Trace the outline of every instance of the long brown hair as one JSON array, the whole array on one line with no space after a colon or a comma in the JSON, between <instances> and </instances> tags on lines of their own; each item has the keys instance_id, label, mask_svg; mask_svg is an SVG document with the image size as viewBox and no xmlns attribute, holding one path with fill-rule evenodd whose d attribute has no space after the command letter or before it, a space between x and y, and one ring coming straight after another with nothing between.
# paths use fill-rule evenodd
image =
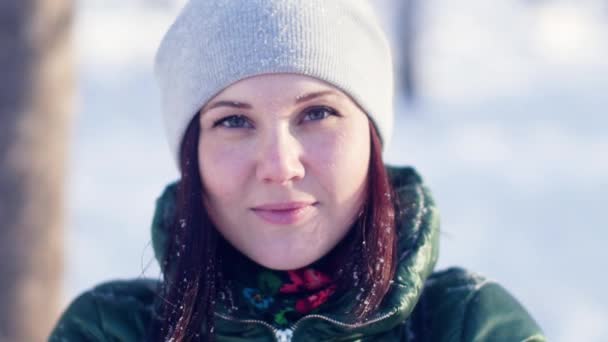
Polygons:
<instances>
[{"instance_id":1,"label":"long brown hair","mask_svg":"<svg viewBox=\"0 0 608 342\"><path fill-rule=\"evenodd\" d=\"M221 271L221 262L230 262L219 257L218 244L223 241L210 219L203 205L203 187L198 166L198 146L200 131L199 115L196 115L187 128L180 150L181 177L177 192L177 215L169 231L168 251L164 260L165 270L160 292L161 301L158 317L151 329L150 341L168 340L177 342L214 340L214 321L213 316L217 287L222 282ZM360 288L364 289L353 310L353 321L362 321L378 307L388 290L396 268L396 244L395 213L396 199L382 159L382 145L374 126L370 120L371 153L367 181L366 199L350 232L328 255L334 265L341 265L340 271L335 273L338 291L346 291L352 288L354 282Z\"/></svg>"}]
</instances>

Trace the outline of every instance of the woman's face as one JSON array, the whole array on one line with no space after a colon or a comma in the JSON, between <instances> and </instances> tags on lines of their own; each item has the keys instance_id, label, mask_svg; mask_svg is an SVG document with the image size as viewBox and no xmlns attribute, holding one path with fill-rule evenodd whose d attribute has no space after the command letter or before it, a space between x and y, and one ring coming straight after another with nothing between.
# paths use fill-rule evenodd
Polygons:
<instances>
[{"instance_id":1,"label":"woman's face","mask_svg":"<svg viewBox=\"0 0 608 342\"><path fill-rule=\"evenodd\" d=\"M306 266L322 257L340 242L356 219L364 199L370 154L369 120L363 111L347 96L335 87L311 77L294 74L266 74L242 80L226 88L203 107L200 114L201 132L198 148L200 171L205 192L204 203L219 232L235 247L258 264L277 270L288 270Z\"/></svg>"}]
</instances>

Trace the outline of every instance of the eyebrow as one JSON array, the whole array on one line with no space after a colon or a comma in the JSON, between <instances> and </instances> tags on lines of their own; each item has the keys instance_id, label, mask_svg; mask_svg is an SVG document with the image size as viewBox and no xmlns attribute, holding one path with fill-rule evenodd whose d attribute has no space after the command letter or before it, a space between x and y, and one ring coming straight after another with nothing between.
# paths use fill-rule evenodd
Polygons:
<instances>
[{"instance_id":1,"label":"eyebrow","mask_svg":"<svg viewBox=\"0 0 608 342\"><path fill-rule=\"evenodd\" d=\"M311 100L315 98L327 95L337 95L336 91L330 90L325 90L323 91L315 92L303 95L298 96L296 99L295 103L297 104Z\"/></svg>"},{"instance_id":2,"label":"eyebrow","mask_svg":"<svg viewBox=\"0 0 608 342\"><path fill-rule=\"evenodd\" d=\"M242 109L250 109L254 108L250 104L236 101L228 100L221 100L219 101L213 102L203 111L208 111L215 108L222 107L226 107ZM315 98L327 95L337 95L336 91L330 90L323 90L325 91L320 91L306 94L297 96L295 102L297 104L309 101Z\"/></svg>"}]
</instances>

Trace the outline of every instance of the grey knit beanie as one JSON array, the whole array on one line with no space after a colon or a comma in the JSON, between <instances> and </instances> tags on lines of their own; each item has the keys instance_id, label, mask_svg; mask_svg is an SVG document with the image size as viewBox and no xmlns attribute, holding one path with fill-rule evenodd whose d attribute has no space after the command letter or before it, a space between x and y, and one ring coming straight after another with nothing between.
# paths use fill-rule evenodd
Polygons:
<instances>
[{"instance_id":1,"label":"grey knit beanie","mask_svg":"<svg viewBox=\"0 0 608 342\"><path fill-rule=\"evenodd\" d=\"M364 0L189 0L162 40L155 57L155 72L160 88L162 110L166 132L171 150L178 164L180 144L189 123L199 110L220 91L237 81L255 75L271 73L295 73L311 76L329 83L345 92L367 113L374 123L385 147L390 137L393 123L393 71L390 47L369 3Z\"/></svg>"}]
</instances>

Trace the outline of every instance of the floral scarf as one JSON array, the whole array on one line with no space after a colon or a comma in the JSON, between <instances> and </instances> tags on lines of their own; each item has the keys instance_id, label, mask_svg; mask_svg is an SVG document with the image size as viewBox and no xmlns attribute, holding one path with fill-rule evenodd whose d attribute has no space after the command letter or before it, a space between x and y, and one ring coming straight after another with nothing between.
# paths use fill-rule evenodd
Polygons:
<instances>
[{"instance_id":1,"label":"floral scarf","mask_svg":"<svg viewBox=\"0 0 608 342\"><path fill-rule=\"evenodd\" d=\"M320 261L301 269L285 271L278 271L269 269L257 264L241 254L231 264L224 268L227 284L227 289L230 293L230 306L247 310L251 315L267 322L279 328L287 327L303 316L318 311L336 291L336 285L329 275L321 270L323 268ZM227 297L220 295L220 299Z\"/></svg>"}]
</instances>

